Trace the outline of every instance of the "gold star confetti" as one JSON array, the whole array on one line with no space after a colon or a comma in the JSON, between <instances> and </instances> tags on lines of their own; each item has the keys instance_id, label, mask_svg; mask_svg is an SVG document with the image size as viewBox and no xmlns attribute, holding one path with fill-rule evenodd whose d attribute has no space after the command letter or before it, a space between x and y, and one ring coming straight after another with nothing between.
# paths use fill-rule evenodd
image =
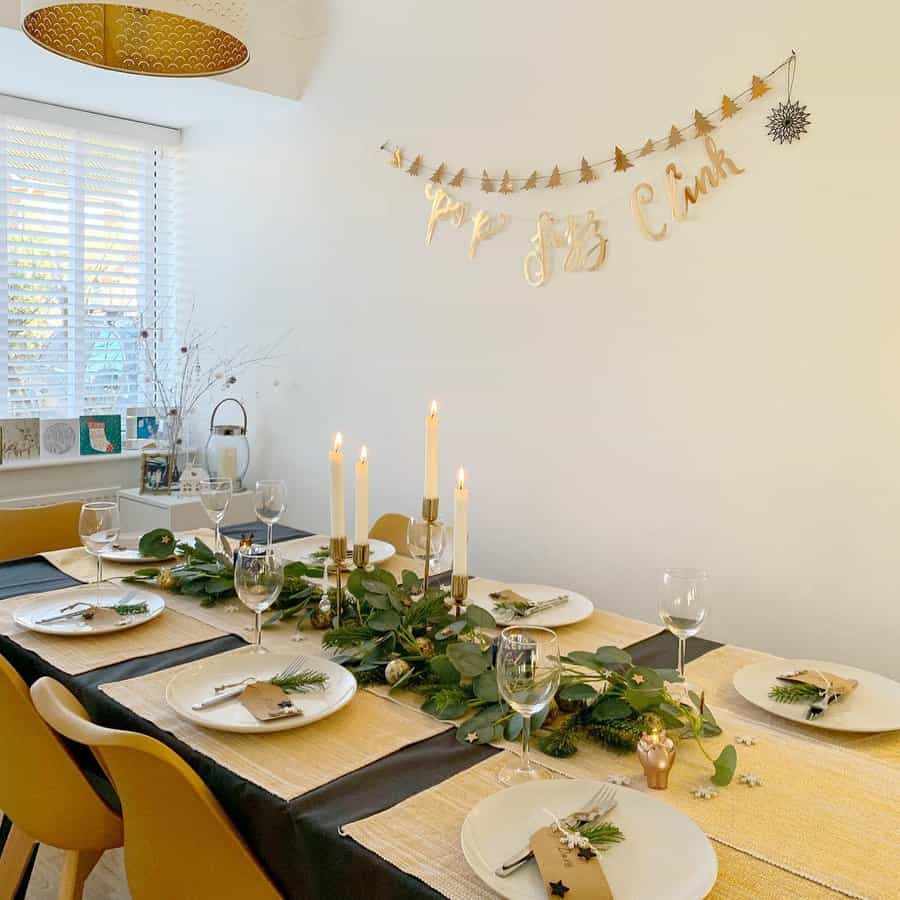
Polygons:
<instances>
[{"instance_id":1,"label":"gold star confetti","mask_svg":"<svg viewBox=\"0 0 900 900\"><path fill-rule=\"evenodd\" d=\"M639 673L635 673L632 677L632 681L636 684L640 685L645 681L645 677Z\"/></svg>"}]
</instances>

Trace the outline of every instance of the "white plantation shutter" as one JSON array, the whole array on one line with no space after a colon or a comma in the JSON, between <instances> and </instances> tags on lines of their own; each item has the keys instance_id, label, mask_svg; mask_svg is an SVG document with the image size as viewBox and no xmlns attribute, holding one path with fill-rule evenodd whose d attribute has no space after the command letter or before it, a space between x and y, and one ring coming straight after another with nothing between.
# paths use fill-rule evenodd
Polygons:
<instances>
[{"instance_id":1,"label":"white plantation shutter","mask_svg":"<svg viewBox=\"0 0 900 900\"><path fill-rule=\"evenodd\" d=\"M176 221L177 151L141 136L116 133L116 128L87 130L71 125L71 110L60 124L4 113L0 107L0 416L75 416L86 413L114 412L154 402L148 391L148 344L138 338L143 327L155 334L173 335L178 270ZM155 342L150 346L165 368L175 348Z\"/></svg>"}]
</instances>

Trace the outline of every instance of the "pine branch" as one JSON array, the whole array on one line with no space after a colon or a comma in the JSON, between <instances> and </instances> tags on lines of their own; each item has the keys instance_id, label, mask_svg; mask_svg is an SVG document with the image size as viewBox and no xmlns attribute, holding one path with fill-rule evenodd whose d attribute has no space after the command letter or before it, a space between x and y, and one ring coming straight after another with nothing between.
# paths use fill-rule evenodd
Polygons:
<instances>
[{"instance_id":1,"label":"pine branch","mask_svg":"<svg viewBox=\"0 0 900 900\"><path fill-rule=\"evenodd\" d=\"M281 678L276 676L270 679L270 683L281 688L287 692L304 693L317 689L324 690L329 680L327 674L310 669L306 669L287 677Z\"/></svg>"},{"instance_id":2,"label":"pine branch","mask_svg":"<svg viewBox=\"0 0 900 900\"><path fill-rule=\"evenodd\" d=\"M789 703L812 702L824 696L825 691L812 684L786 684L773 686L767 695L778 703Z\"/></svg>"},{"instance_id":3,"label":"pine branch","mask_svg":"<svg viewBox=\"0 0 900 900\"><path fill-rule=\"evenodd\" d=\"M578 832L589 840L594 849L603 849L624 840L624 835L620 828L609 822L589 822L579 827Z\"/></svg>"}]
</instances>

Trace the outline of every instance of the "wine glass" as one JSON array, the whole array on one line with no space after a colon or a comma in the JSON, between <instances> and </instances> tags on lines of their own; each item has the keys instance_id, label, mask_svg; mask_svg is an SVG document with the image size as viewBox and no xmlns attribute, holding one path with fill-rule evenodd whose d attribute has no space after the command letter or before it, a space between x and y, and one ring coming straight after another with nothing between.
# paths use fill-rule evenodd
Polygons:
<instances>
[{"instance_id":1,"label":"wine glass","mask_svg":"<svg viewBox=\"0 0 900 900\"><path fill-rule=\"evenodd\" d=\"M272 550L257 546L239 549L235 558L234 577L235 590L239 598L255 615L255 626L256 636L254 651L258 653L266 652L262 646L262 613L270 607L278 597L284 585L284 560Z\"/></svg>"},{"instance_id":2,"label":"wine glass","mask_svg":"<svg viewBox=\"0 0 900 900\"><path fill-rule=\"evenodd\" d=\"M407 542L411 556L418 560L424 561L428 555L430 569L434 571L443 552L445 539L445 530L443 524L439 520L430 524L430 547L428 543L428 522L411 517L407 530Z\"/></svg>"},{"instance_id":3,"label":"wine glass","mask_svg":"<svg viewBox=\"0 0 900 900\"><path fill-rule=\"evenodd\" d=\"M200 482L199 491L201 502L208 516L215 524L215 547L216 551L222 550L220 531L220 527L226 513L233 491L232 482L230 478L207 480Z\"/></svg>"},{"instance_id":4,"label":"wine glass","mask_svg":"<svg viewBox=\"0 0 900 900\"><path fill-rule=\"evenodd\" d=\"M498 780L505 785L520 784L553 777L546 769L532 765L529 754L531 716L546 708L559 687L561 672L558 639L554 631L539 626L510 626L501 632L495 663L499 693L509 706L523 717L522 740L522 756L519 764L505 767L498 773Z\"/></svg>"},{"instance_id":5,"label":"wine glass","mask_svg":"<svg viewBox=\"0 0 900 900\"><path fill-rule=\"evenodd\" d=\"M97 564L96 584L99 604L101 585L103 580L102 563L102 554L113 547L118 539L120 528L118 502L108 501L98 501L82 504L79 520L79 533L82 544L89 553L96 556Z\"/></svg>"},{"instance_id":6,"label":"wine glass","mask_svg":"<svg viewBox=\"0 0 900 900\"><path fill-rule=\"evenodd\" d=\"M267 547L270 551L273 546L273 525L278 522L284 512L286 504L286 486L283 480L263 480L256 482L255 495L255 511L257 518L267 526Z\"/></svg>"},{"instance_id":7,"label":"wine glass","mask_svg":"<svg viewBox=\"0 0 900 900\"><path fill-rule=\"evenodd\" d=\"M671 568L663 570L661 577L658 609L661 622L678 638L678 669L680 676L684 677L686 639L697 634L700 630L709 610L708 582L709 576L703 569Z\"/></svg>"}]
</instances>

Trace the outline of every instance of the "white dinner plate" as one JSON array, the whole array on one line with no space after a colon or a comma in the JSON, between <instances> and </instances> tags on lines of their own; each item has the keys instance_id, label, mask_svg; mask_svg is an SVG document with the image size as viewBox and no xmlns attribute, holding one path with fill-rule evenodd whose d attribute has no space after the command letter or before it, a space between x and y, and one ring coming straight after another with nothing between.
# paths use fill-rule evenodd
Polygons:
<instances>
[{"instance_id":1,"label":"white dinner plate","mask_svg":"<svg viewBox=\"0 0 900 900\"><path fill-rule=\"evenodd\" d=\"M160 564L174 558L174 552L170 555L166 557L149 557L143 556L137 548L127 548L122 549L106 551L100 554L103 560L109 562L127 564Z\"/></svg>"},{"instance_id":2,"label":"white dinner plate","mask_svg":"<svg viewBox=\"0 0 900 900\"><path fill-rule=\"evenodd\" d=\"M470 586L468 603L481 606L493 615L500 626L516 624L557 628L583 621L593 614L595 608L588 598L573 591L545 585L527 584L503 584L501 589L508 589L532 601L538 602L553 599L562 595L567 595L569 599L563 604L524 618L519 617L507 619L502 612L497 610L495 601L478 589L478 583L476 579Z\"/></svg>"},{"instance_id":3,"label":"white dinner plate","mask_svg":"<svg viewBox=\"0 0 900 900\"><path fill-rule=\"evenodd\" d=\"M323 564L323 560L310 558L310 554L320 550L328 545L327 538L313 536L296 541L290 549L291 556L308 565L319 566ZM370 565L376 565L384 562L396 555L396 548L388 542L377 540L370 540ZM347 568L352 567L352 556L347 556ZM353 547L352 543L348 542L348 549L352 555Z\"/></svg>"},{"instance_id":4,"label":"white dinner plate","mask_svg":"<svg viewBox=\"0 0 900 900\"><path fill-rule=\"evenodd\" d=\"M712 888L717 878L717 857L708 839L692 820L667 803L634 789L616 786L617 806L604 818L621 828L626 839L603 853L602 866L615 900L644 900L657 897L669 900L702 900ZM562 818L582 806L605 782L559 779L520 785L499 791L478 803L465 818L461 833L462 850L469 865L486 885L503 896L517 900L546 900L547 890L534 860L506 878L497 877L494 869L528 843L531 834L550 823L544 809Z\"/></svg>"},{"instance_id":5,"label":"white dinner plate","mask_svg":"<svg viewBox=\"0 0 900 900\"><path fill-rule=\"evenodd\" d=\"M20 606L14 616L15 622L26 629L45 634L77 637L119 632L142 625L160 615L165 610L165 600L161 594L142 589L130 589L116 585L104 584L98 605L111 606L147 602L149 612L129 617L120 624L80 619L69 620L49 625L37 625L36 621L59 615L63 607L80 602L97 603L97 591L93 585L85 585L62 594L56 593L51 597L38 596Z\"/></svg>"},{"instance_id":6,"label":"white dinner plate","mask_svg":"<svg viewBox=\"0 0 900 900\"><path fill-rule=\"evenodd\" d=\"M747 701L777 716L817 728L828 730L876 733L900 729L900 683L878 674L837 663L818 660L794 660L772 659L747 666L737 671L733 678L734 687ZM810 703L779 703L768 697L769 690L778 683L778 677L801 669L816 669L859 681L857 687L847 696L831 704L826 712L817 719L808 722L805 717Z\"/></svg>"},{"instance_id":7,"label":"white dinner plate","mask_svg":"<svg viewBox=\"0 0 900 900\"><path fill-rule=\"evenodd\" d=\"M295 654L274 652L261 654L243 649L201 660L181 672L168 683L165 699L176 713L186 719L207 728L229 732L258 733L277 732L309 725L338 711L353 699L357 686L355 678L341 666L329 660L310 657L304 666L325 673L329 680L324 690L291 694L294 704L303 710L304 715L264 722L258 720L235 698L204 710L193 710L192 705L214 695L216 686L236 682L252 675L261 680L267 680L285 669L295 658Z\"/></svg>"}]
</instances>

